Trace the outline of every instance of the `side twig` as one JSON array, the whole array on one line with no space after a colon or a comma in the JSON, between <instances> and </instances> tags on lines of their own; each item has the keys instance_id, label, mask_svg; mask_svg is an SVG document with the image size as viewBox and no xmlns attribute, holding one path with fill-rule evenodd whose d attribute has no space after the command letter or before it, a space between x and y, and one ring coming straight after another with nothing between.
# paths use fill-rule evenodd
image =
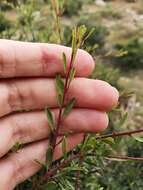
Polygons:
<instances>
[{"instance_id":1,"label":"side twig","mask_svg":"<svg viewBox=\"0 0 143 190\"><path fill-rule=\"evenodd\" d=\"M97 135L96 140L100 140L105 139L109 137L113 137L113 138L121 136L130 136L134 134L142 133L143 132L143 128L140 128L142 129L128 131L122 132L114 132L111 134L104 135L98 136Z\"/></svg>"},{"instance_id":2,"label":"side twig","mask_svg":"<svg viewBox=\"0 0 143 190\"><path fill-rule=\"evenodd\" d=\"M143 157L135 157L123 156L120 155L116 156L107 156L104 158L112 161L114 161L116 159L123 160L128 161L126 160L135 161L143 161Z\"/></svg>"}]
</instances>

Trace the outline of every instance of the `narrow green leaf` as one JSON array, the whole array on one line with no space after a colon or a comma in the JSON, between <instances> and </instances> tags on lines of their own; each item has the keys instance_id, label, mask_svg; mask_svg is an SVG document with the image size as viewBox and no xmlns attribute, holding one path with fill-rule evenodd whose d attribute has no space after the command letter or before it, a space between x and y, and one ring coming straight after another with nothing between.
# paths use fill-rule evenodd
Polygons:
<instances>
[{"instance_id":1,"label":"narrow green leaf","mask_svg":"<svg viewBox=\"0 0 143 190\"><path fill-rule=\"evenodd\" d=\"M57 189L56 186L57 188L57 184L53 181L51 181L43 185L42 186L43 189L41 190L53 190Z\"/></svg>"},{"instance_id":2,"label":"narrow green leaf","mask_svg":"<svg viewBox=\"0 0 143 190\"><path fill-rule=\"evenodd\" d=\"M94 44L92 48L91 46L91 50L93 51L96 50L99 46L99 44Z\"/></svg>"},{"instance_id":3,"label":"narrow green leaf","mask_svg":"<svg viewBox=\"0 0 143 190\"><path fill-rule=\"evenodd\" d=\"M106 142L104 143L111 144L115 144L114 138L110 137L108 137L102 141Z\"/></svg>"},{"instance_id":4,"label":"narrow green leaf","mask_svg":"<svg viewBox=\"0 0 143 190\"><path fill-rule=\"evenodd\" d=\"M77 31L78 35L77 37L78 39L78 46L77 44L78 48L81 46L84 39L84 36L87 30L88 29L84 26L86 25L82 25L78 27L78 33Z\"/></svg>"},{"instance_id":5,"label":"narrow green leaf","mask_svg":"<svg viewBox=\"0 0 143 190\"><path fill-rule=\"evenodd\" d=\"M67 148L66 136L63 136L62 141L62 151L64 156L65 156Z\"/></svg>"},{"instance_id":6,"label":"narrow green leaf","mask_svg":"<svg viewBox=\"0 0 143 190\"><path fill-rule=\"evenodd\" d=\"M58 74L56 77L56 84L57 94L63 96L64 88L64 83L60 75Z\"/></svg>"},{"instance_id":7,"label":"narrow green leaf","mask_svg":"<svg viewBox=\"0 0 143 190\"><path fill-rule=\"evenodd\" d=\"M84 36L87 30L86 26L85 25L81 25L80 27L79 25L78 32L79 38L81 38L81 40Z\"/></svg>"},{"instance_id":8,"label":"narrow green leaf","mask_svg":"<svg viewBox=\"0 0 143 190\"><path fill-rule=\"evenodd\" d=\"M44 161L36 159L34 161L41 166L47 170L48 169L47 165Z\"/></svg>"},{"instance_id":9,"label":"narrow green leaf","mask_svg":"<svg viewBox=\"0 0 143 190\"><path fill-rule=\"evenodd\" d=\"M123 126L127 120L128 116L128 115L127 111L122 117L120 121L116 124L116 127L119 128Z\"/></svg>"},{"instance_id":10,"label":"narrow green leaf","mask_svg":"<svg viewBox=\"0 0 143 190\"><path fill-rule=\"evenodd\" d=\"M67 188L68 186L68 189L72 190L76 190L75 189L73 185L69 180L65 180L66 186Z\"/></svg>"},{"instance_id":11,"label":"narrow green leaf","mask_svg":"<svg viewBox=\"0 0 143 190\"><path fill-rule=\"evenodd\" d=\"M73 65L75 63L75 59L78 48L78 39L79 41L78 36L78 29L76 26L72 31L72 59Z\"/></svg>"},{"instance_id":12,"label":"narrow green leaf","mask_svg":"<svg viewBox=\"0 0 143 190\"><path fill-rule=\"evenodd\" d=\"M138 134L132 135L132 136L136 141L143 142L143 133Z\"/></svg>"},{"instance_id":13,"label":"narrow green leaf","mask_svg":"<svg viewBox=\"0 0 143 190\"><path fill-rule=\"evenodd\" d=\"M63 53L63 63L64 71L66 74L67 68L67 59L65 53Z\"/></svg>"},{"instance_id":14,"label":"narrow green leaf","mask_svg":"<svg viewBox=\"0 0 143 190\"><path fill-rule=\"evenodd\" d=\"M57 97L58 105L61 106L62 104L64 89L64 83L60 75L57 75L56 78L56 83Z\"/></svg>"},{"instance_id":15,"label":"narrow green leaf","mask_svg":"<svg viewBox=\"0 0 143 190\"><path fill-rule=\"evenodd\" d=\"M86 151L87 146L88 148L88 143L90 138L90 135L87 135L83 143L82 142L81 151L82 152ZM88 150L89 150L90 149L88 149Z\"/></svg>"},{"instance_id":16,"label":"narrow green leaf","mask_svg":"<svg viewBox=\"0 0 143 190\"><path fill-rule=\"evenodd\" d=\"M52 132L54 128L54 121L52 113L50 110L51 109L46 108L45 110L48 120L48 125L51 130Z\"/></svg>"},{"instance_id":17,"label":"narrow green leaf","mask_svg":"<svg viewBox=\"0 0 143 190\"><path fill-rule=\"evenodd\" d=\"M86 41L95 31L95 28L92 28L89 32L85 38Z\"/></svg>"},{"instance_id":18,"label":"narrow green leaf","mask_svg":"<svg viewBox=\"0 0 143 190\"><path fill-rule=\"evenodd\" d=\"M18 142L16 142L11 149L12 152L18 152L18 150L22 147L22 143Z\"/></svg>"},{"instance_id":19,"label":"narrow green leaf","mask_svg":"<svg viewBox=\"0 0 143 190\"><path fill-rule=\"evenodd\" d=\"M57 98L58 98L58 104L61 108L62 104L63 96L59 94Z\"/></svg>"},{"instance_id":20,"label":"narrow green leaf","mask_svg":"<svg viewBox=\"0 0 143 190\"><path fill-rule=\"evenodd\" d=\"M58 0L56 0L56 8L59 13L60 7L60 1Z\"/></svg>"},{"instance_id":21,"label":"narrow green leaf","mask_svg":"<svg viewBox=\"0 0 143 190\"><path fill-rule=\"evenodd\" d=\"M72 50L73 52L76 48L77 34L77 28L75 27L72 31Z\"/></svg>"},{"instance_id":22,"label":"narrow green leaf","mask_svg":"<svg viewBox=\"0 0 143 190\"><path fill-rule=\"evenodd\" d=\"M46 162L48 165L49 167L51 165L53 157L53 150L51 146L49 144L49 146L46 152Z\"/></svg>"},{"instance_id":23,"label":"narrow green leaf","mask_svg":"<svg viewBox=\"0 0 143 190\"><path fill-rule=\"evenodd\" d=\"M76 99L74 98L72 98L66 106L65 108L62 116L65 117L70 113L72 109L76 102Z\"/></svg>"},{"instance_id":24,"label":"narrow green leaf","mask_svg":"<svg viewBox=\"0 0 143 190\"><path fill-rule=\"evenodd\" d=\"M74 66L75 63L76 56L77 54L77 49L78 51L77 47L73 52L73 62L72 60Z\"/></svg>"},{"instance_id":25,"label":"narrow green leaf","mask_svg":"<svg viewBox=\"0 0 143 190\"><path fill-rule=\"evenodd\" d=\"M76 71L75 68L72 68L70 72L69 81L69 83L74 79Z\"/></svg>"}]
</instances>

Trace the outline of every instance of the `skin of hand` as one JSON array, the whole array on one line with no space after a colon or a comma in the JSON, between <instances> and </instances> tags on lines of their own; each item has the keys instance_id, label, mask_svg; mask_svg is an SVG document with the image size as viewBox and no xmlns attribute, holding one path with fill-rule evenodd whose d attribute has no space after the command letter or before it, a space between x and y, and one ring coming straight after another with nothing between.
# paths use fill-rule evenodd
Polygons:
<instances>
[{"instance_id":1,"label":"skin of hand","mask_svg":"<svg viewBox=\"0 0 143 190\"><path fill-rule=\"evenodd\" d=\"M53 44L20 42L8 40L0 40L0 135L0 190L13 190L17 184L19 184L33 175L40 169L40 166L34 162L34 159L45 160L45 155L48 142L48 137L50 132L46 116L43 110L46 106L51 108L56 121L58 114L58 106L56 96L56 91L54 78L57 73L60 73L64 77L62 58L63 51L65 53L69 64L71 53L71 48ZM68 137L68 151L69 151L82 141L84 132L99 132L105 129L108 125L108 117L106 113L107 112L117 105L119 95L117 90L109 84L103 81L84 78L91 74L95 66L93 59L88 53L82 50L78 50L75 66L76 72L76 77L72 82L66 98L66 102L73 97L75 97L77 101L76 106L68 116L62 123L61 128L61 133L68 131L73 131L72 135ZM26 146L16 153L8 153L11 148L16 142L22 142ZM59 159L62 155L62 151L59 144L56 148L54 155L54 159ZM28 112L15 112L18 110L33 110Z\"/></svg>"}]
</instances>

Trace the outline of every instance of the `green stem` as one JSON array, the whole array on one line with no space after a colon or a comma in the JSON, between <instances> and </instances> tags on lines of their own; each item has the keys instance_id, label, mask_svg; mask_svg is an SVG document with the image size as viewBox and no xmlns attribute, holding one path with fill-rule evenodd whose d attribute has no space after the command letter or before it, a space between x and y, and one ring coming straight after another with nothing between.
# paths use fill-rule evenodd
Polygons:
<instances>
[{"instance_id":1,"label":"green stem","mask_svg":"<svg viewBox=\"0 0 143 190\"><path fill-rule=\"evenodd\" d=\"M56 26L57 32L59 36L59 42L61 45L62 41L61 27L60 17L61 17L60 11L57 6L57 4L55 0L51 0L51 2L53 7L54 13L55 11L56 21Z\"/></svg>"}]
</instances>

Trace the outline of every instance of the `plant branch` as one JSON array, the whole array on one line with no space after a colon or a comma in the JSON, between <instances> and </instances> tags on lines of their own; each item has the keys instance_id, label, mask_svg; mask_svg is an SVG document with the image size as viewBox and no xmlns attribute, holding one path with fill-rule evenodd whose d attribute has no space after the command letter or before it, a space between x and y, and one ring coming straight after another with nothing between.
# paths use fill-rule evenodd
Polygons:
<instances>
[{"instance_id":1,"label":"plant branch","mask_svg":"<svg viewBox=\"0 0 143 190\"><path fill-rule=\"evenodd\" d=\"M80 173L81 171L80 170L84 160L84 157L82 156L81 155L79 159L78 170L76 176L75 189L76 190L80 190Z\"/></svg>"},{"instance_id":2,"label":"plant branch","mask_svg":"<svg viewBox=\"0 0 143 190\"><path fill-rule=\"evenodd\" d=\"M78 154L73 155L59 164L59 165L52 168L43 176L38 184L37 183L30 188L29 190L33 190L35 187L35 186L37 187L46 180L50 180L55 174L56 176L57 171L62 171L65 167L71 163L71 161L75 160L75 159L79 158L80 160L84 158L84 156L94 156L96 155L95 152L92 152L88 154L83 154L80 152L76 153ZM121 156L122 155L114 156L110 155L103 158L113 161L114 161L114 159L126 160L137 161L143 161L143 157L137 157ZM79 190L79 184L76 188L78 187Z\"/></svg>"},{"instance_id":3,"label":"plant branch","mask_svg":"<svg viewBox=\"0 0 143 190\"><path fill-rule=\"evenodd\" d=\"M78 164L78 169L76 174L75 189L76 190L80 190L80 178L81 168L84 161L84 156L81 156L79 159ZM80 151L82 155L84 155L84 145L86 141L86 140L88 137L87 133L86 135L85 133L84 138L82 144L81 150Z\"/></svg>"},{"instance_id":4,"label":"plant branch","mask_svg":"<svg viewBox=\"0 0 143 190\"><path fill-rule=\"evenodd\" d=\"M114 132L111 134L103 135L96 137L96 140L100 140L105 139L109 137L113 137L113 138L121 136L130 136L134 134L142 133L143 132L143 128L140 128L142 129L128 131L122 132Z\"/></svg>"},{"instance_id":5,"label":"plant branch","mask_svg":"<svg viewBox=\"0 0 143 190\"><path fill-rule=\"evenodd\" d=\"M53 151L53 153L56 146L56 141L58 136L61 123L62 119L62 113L65 102L66 95L69 88L68 81L69 83L69 79L71 68L72 70L73 62L74 53L72 50L72 53L69 67L66 77L65 81L64 90L63 94L62 103L59 109L58 120L57 125L53 139L52 143Z\"/></svg>"},{"instance_id":6,"label":"plant branch","mask_svg":"<svg viewBox=\"0 0 143 190\"><path fill-rule=\"evenodd\" d=\"M138 161L143 161L143 157L132 157L119 155L117 156L112 156L108 155L110 156L104 157L107 159L113 161L114 159L125 160Z\"/></svg>"},{"instance_id":7,"label":"plant branch","mask_svg":"<svg viewBox=\"0 0 143 190\"><path fill-rule=\"evenodd\" d=\"M59 7L57 5L56 0L51 0L51 2L56 18L56 26L57 32L59 36L59 43L63 42L62 41L61 27L61 24L60 19L61 15Z\"/></svg>"},{"instance_id":8,"label":"plant branch","mask_svg":"<svg viewBox=\"0 0 143 190\"><path fill-rule=\"evenodd\" d=\"M74 155L73 155L67 159L62 162L59 166L56 166L53 168L48 172L46 174L43 179L44 180L50 177L51 177L56 174L59 169L60 171L64 168L69 164L72 162L70 161L76 160L74 159L79 158L83 156L80 152L78 153Z\"/></svg>"},{"instance_id":9,"label":"plant branch","mask_svg":"<svg viewBox=\"0 0 143 190\"><path fill-rule=\"evenodd\" d=\"M84 158L84 156L95 156L95 153L94 152L89 154L83 154L80 152L76 153L78 154L73 155L69 158L65 160L58 166L56 166L47 172L45 176L41 179L40 183L43 182L48 179L48 180L54 176L57 172L59 170L61 171L63 169L68 165L72 162L70 161L76 160L74 159L80 158L80 160ZM113 161L113 159L127 160L136 161L143 161L143 157L132 157L119 155L117 156L108 155L110 156L106 156L105 159L107 159ZM81 161L80 163L82 163ZM78 185L77 187L79 187ZM29 190L31 190L30 188Z\"/></svg>"},{"instance_id":10,"label":"plant branch","mask_svg":"<svg viewBox=\"0 0 143 190\"><path fill-rule=\"evenodd\" d=\"M71 161L72 161L83 156L79 151L77 154L73 155L69 158L60 163L60 165L54 167L49 170L40 180L38 184L37 183L34 185L29 189L27 190L32 190L36 188L34 187L37 187L42 183L47 180L50 180L57 172L57 171L61 170L60 171L65 168L65 167L71 163Z\"/></svg>"}]
</instances>

